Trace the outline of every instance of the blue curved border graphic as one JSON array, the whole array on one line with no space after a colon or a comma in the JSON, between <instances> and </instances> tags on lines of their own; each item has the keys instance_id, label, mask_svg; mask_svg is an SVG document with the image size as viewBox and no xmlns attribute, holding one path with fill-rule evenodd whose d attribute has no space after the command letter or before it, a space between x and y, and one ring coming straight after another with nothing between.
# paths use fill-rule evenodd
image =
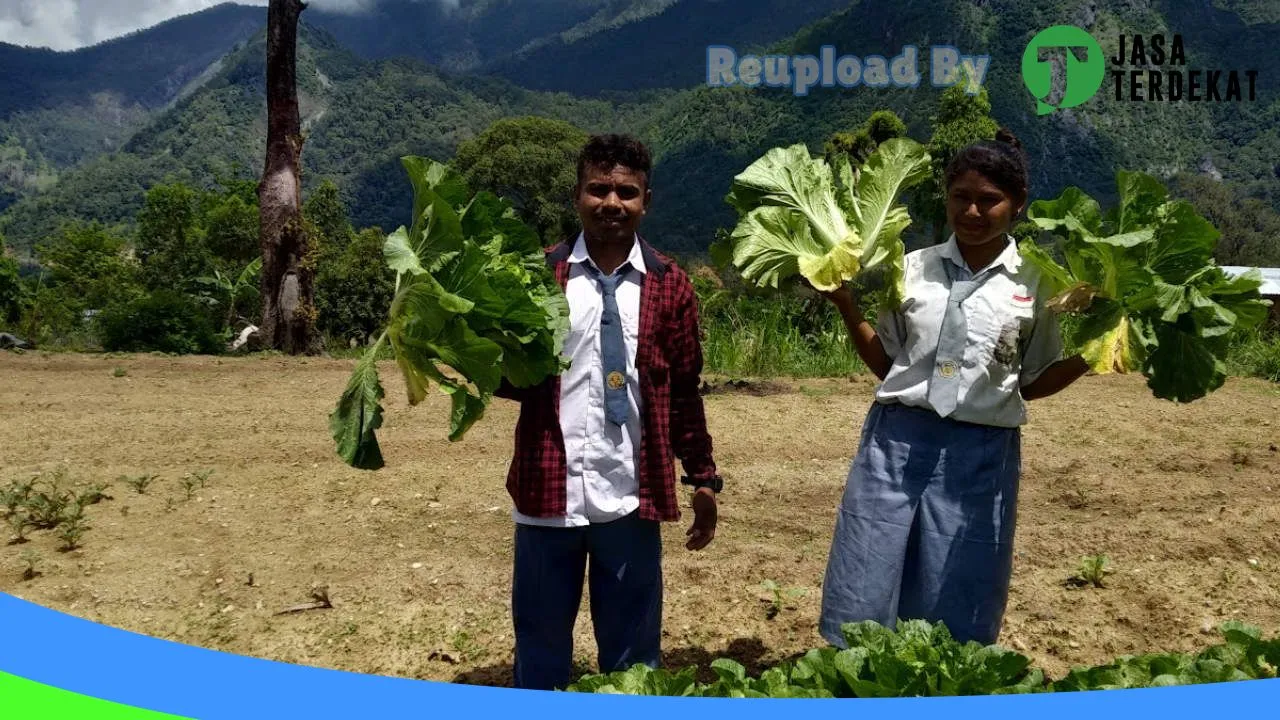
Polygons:
<instances>
[{"instance_id":1,"label":"blue curved border graphic","mask_svg":"<svg viewBox=\"0 0 1280 720\"><path fill-rule=\"evenodd\" d=\"M461 717L606 717L610 720L732 717L736 720L776 720L780 712L851 713L900 718L966 718L1034 720L1156 717L1202 719L1225 712L1273 716L1280 704L1280 679L1167 688L1027 695L942 698L830 700L769 700L670 698L531 692L402 679L299 666L218 652L128 632L67 615L0 592L0 672L94 698L198 720L265 718L384 718L437 717L457 713Z\"/></svg>"}]
</instances>

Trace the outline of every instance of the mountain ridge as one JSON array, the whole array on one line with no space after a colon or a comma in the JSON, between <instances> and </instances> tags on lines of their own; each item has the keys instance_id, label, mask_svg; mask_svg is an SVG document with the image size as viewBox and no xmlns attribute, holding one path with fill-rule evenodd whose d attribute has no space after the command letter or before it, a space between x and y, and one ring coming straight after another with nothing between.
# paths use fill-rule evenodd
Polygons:
<instances>
[{"instance_id":1,"label":"mountain ridge","mask_svg":"<svg viewBox=\"0 0 1280 720\"><path fill-rule=\"evenodd\" d=\"M951 44L969 53L990 52L995 57L987 81L995 118L1021 136L1030 156L1034 195L1047 198L1074 184L1106 202L1114 191L1114 173L1119 166L1168 177L1178 172L1210 174L1220 170L1235 191L1258 197L1280 210L1280 106L1275 93L1280 61L1261 52L1280 27L1190 0L1172 0L1136 9L1123 0L1070 1L991 0L984 4L932 0L907 7L856 2L766 46L782 53L808 53L829 42L843 51L896 53L903 44ZM535 114L571 121L588 131L630 131L649 143L655 155L655 207L645 227L667 249L690 251L706 248L717 229L734 221L722 198L732 178L770 147L804 142L817 151L830 133L856 128L874 109L889 108L901 115L913 137L925 139L940 90L824 90L799 99L785 91L736 88L624 89L589 97L526 90L501 77L451 72L408 58L369 61L303 17L300 93L309 134L302 158L307 188L323 177L337 180L356 224L391 229L404 222L409 194L398 159L403 154L422 154L446 161L461 142L503 116ZM168 177L206 185L220 176L254 177L259 170L265 113L261 91L263 64L259 35L223 59L223 65L110 154L64 176L61 182L18 201L0 216L0 231L27 250L64 215L76 215L109 223L127 222L147 185ZM1192 62L1211 67L1257 61L1263 73L1258 103L1214 106L1111 102L1106 90L1081 107L1039 118L1021 80L1017 59L1033 33L1060 22L1088 26L1110 54L1120 32L1184 32ZM655 27L639 22L630 31Z\"/></svg>"}]
</instances>

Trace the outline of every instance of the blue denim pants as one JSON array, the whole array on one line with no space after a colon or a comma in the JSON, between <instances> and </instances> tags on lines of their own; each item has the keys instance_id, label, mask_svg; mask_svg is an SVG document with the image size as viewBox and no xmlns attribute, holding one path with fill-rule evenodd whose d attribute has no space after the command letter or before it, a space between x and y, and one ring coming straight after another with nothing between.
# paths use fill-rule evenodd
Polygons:
<instances>
[{"instance_id":1,"label":"blue denim pants","mask_svg":"<svg viewBox=\"0 0 1280 720\"><path fill-rule=\"evenodd\" d=\"M824 582L820 632L831 644L846 647L841 628L844 623L873 620L892 628L898 619L920 619L944 622L956 640L994 643L999 633L1006 605L1012 566L1020 460L1020 429L966 424L942 418L930 410L876 403L869 412L839 509Z\"/></svg>"},{"instance_id":2,"label":"blue denim pants","mask_svg":"<svg viewBox=\"0 0 1280 720\"><path fill-rule=\"evenodd\" d=\"M590 590L590 608L601 673L622 670L641 663L657 668L660 658L662 604L661 543L659 522L641 520L636 513L612 522L571 528L551 528L517 524L515 532L512 607L516 641L515 684L519 689L561 689L571 681L573 632L582 596L585 574Z\"/></svg>"}]
</instances>

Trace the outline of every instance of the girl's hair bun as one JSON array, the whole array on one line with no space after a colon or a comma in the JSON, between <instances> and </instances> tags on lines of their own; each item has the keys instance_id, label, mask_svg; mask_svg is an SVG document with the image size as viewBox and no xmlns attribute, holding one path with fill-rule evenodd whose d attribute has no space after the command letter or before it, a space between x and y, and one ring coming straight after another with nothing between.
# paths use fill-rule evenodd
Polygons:
<instances>
[{"instance_id":1,"label":"girl's hair bun","mask_svg":"<svg viewBox=\"0 0 1280 720\"><path fill-rule=\"evenodd\" d=\"M1002 127L996 132L995 141L1009 145L1014 149L1021 152L1023 148L1021 141L1007 128Z\"/></svg>"},{"instance_id":2,"label":"girl's hair bun","mask_svg":"<svg viewBox=\"0 0 1280 720\"><path fill-rule=\"evenodd\" d=\"M1006 128L1000 127L994 139L977 142L960 151L949 164L944 175L946 185L950 186L955 179L969 171L978 172L1012 197L1025 198L1029 187L1029 175L1027 167L1027 154L1021 142Z\"/></svg>"}]
</instances>

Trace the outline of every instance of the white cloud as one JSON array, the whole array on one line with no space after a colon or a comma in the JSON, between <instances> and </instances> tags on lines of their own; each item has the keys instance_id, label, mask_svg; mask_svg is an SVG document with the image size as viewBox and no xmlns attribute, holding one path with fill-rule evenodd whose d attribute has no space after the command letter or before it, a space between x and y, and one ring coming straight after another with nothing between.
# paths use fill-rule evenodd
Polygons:
<instances>
[{"instance_id":1,"label":"white cloud","mask_svg":"<svg viewBox=\"0 0 1280 720\"><path fill-rule=\"evenodd\" d=\"M145 27L151 26L176 16L198 11L219 4L224 0L0 0L0 41L21 45L49 47L56 50L67 50L93 44ZM266 0L241 0L244 4L267 5Z\"/></svg>"},{"instance_id":2,"label":"white cloud","mask_svg":"<svg viewBox=\"0 0 1280 720\"><path fill-rule=\"evenodd\" d=\"M377 4L378 0L307 0L309 9L317 9L335 13L348 13L353 14L365 11Z\"/></svg>"},{"instance_id":3,"label":"white cloud","mask_svg":"<svg viewBox=\"0 0 1280 720\"><path fill-rule=\"evenodd\" d=\"M69 50L93 44L157 24L173 17L199 11L222 3L227 0L0 0L0 42L59 50ZM332 12L360 13L371 8L379 0L310 0L308 7ZM267 6L267 0L236 0L239 4ZM455 9L460 0L436 0Z\"/></svg>"}]
</instances>

